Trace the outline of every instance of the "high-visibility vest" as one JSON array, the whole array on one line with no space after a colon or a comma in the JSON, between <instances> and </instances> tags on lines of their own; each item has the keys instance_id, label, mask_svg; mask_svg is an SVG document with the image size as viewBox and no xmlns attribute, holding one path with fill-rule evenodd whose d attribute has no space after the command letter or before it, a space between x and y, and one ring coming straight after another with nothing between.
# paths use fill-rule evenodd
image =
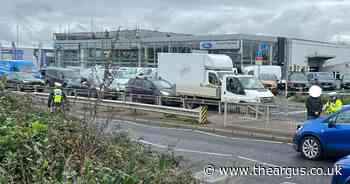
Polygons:
<instances>
[{"instance_id":1,"label":"high-visibility vest","mask_svg":"<svg viewBox=\"0 0 350 184\"><path fill-rule=\"evenodd\" d=\"M341 109L342 105L343 105L341 100L340 99L336 99L335 104L334 102L330 102L330 101L326 103L325 108L325 112L328 113L332 113L336 112Z\"/></svg>"},{"instance_id":2,"label":"high-visibility vest","mask_svg":"<svg viewBox=\"0 0 350 184\"><path fill-rule=\"evenodd\" d=\"M58 104L62 102L62 95L63 97L62 90L60 89L54 89L54 96L53 97L54 103L58 103Z\"/></svg>"},{"instance_id":3,"label":"high-visibility vest","mask_svg":"<svg viewBox=\"0 0 350 184\"><path fill-rule=\"evenodd\" d=\"M335 107L337 111L340 110L343 105L342 101L340 100L342 99L336 99L335 106Z\"/></svg>"},{"instance_id":4,"label":"high-visibility vest","mask_svg":"<svg viewBox=\"0 0 350 184\"><path fill-rule=\"evenodd\" d=\"M335 103L329 101L329 103L328 101L325 105L325 113L329 114L330 113L336 112L337 110L335 104Z\"/></svg>"}]
</instances>

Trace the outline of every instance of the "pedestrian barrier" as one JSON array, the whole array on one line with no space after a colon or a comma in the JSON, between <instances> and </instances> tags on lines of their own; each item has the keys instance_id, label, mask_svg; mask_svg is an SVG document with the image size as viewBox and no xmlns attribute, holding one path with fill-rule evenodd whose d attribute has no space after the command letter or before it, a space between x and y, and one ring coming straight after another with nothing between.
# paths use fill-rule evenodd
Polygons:
<instances>
[{"instance_id":1,"label":"pedestrian barrier","mask_svg":"<svg viewBox=\"0 0 350 184\"><path fill-rule=\"evenodd\" d=\"M66 95L70 96L81 97L98 98L115 100L151 104L163 105L168 106L173 106L185 108L192 109L199 105L204 105L217 106L220 113L221 111L220 100L212 100L204 99L190 98L179 96L160 96L141 94L129 94L125 92L121 91L112 91L108 90L100 91L98 89L76 88L62 88ZM20 85L10 85L7 90L16 91L41 92L45 92L50 91L51 88L44 86L26 85L25 90L19 90Z\"/></svg>"},{"instance_id":2,"label":"pedestrian barrier","mask_svg":"<svg viewBox=\"0 0 350 184\"><path fill-rule=\"evenodd\" d=\"M110 107L114 108L116 107L125 109L136 110L159 113L164 114L176 115L177 116L190 118L198 120L200 119L200 111L195 109L188 109L175 107L171 107L158 105L147 104L132 102L123 101L111 100L102 99L99 101L95 98L69 96L67 96L68 100L69 101L73 101L74 103L86 105L96 105L106 107ZM48 93L43 93L33 92L35 93L31 93L36 99L40 99L45 102L45 99L47 99L49 95ZM13 92L20 95L25 95L28 93L20 92Z\"/></svg>"},{"instance_id":3,"label":"pedestrian barrier","mask_svg":"<svg viewBox=\"0 0 350 184\"><path fill-rule=\"evenodd\" d=\"M201 106L200 110L199 121L200 124L207 124L208 122L208 106Z\"/></svg>"}]
</instances>

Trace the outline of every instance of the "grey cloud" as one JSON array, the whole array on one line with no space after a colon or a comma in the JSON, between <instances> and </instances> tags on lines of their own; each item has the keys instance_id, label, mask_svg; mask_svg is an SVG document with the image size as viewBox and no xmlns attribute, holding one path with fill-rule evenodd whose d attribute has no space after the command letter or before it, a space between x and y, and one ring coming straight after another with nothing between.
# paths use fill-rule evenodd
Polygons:
<instances>
[{"instance_id":1,"label":"grey cloud","mask_svg":"<svg viewBox=\"0 0 350 184\"><path fill-rule=\"evenodd\" d=\"M91 19L94 23L93 30L114 29L120 26L124 28L133 28L138 24L143 28L156 29L160 31L166 31L199 34L237 33L279 35L283 36L300 37L310 39L334 41L335 37L347 39L349 34L350 24L347 19L350 15L349 10L350 4L343 0L293 0L268 0L264 1L258 0L183 0L172 1L168 0L154 0L150 1L142 0L103 0L99 1L91 0L62 0L58 1L48 0L3 0L2 5L2 11L0 11L0 40L13 41L16 37L16 24L20 24L22 33L21 42L32 43L50 41L52 32L68 31L68 24L70 31L91 31Z\"/></svg>"}]
</instances>

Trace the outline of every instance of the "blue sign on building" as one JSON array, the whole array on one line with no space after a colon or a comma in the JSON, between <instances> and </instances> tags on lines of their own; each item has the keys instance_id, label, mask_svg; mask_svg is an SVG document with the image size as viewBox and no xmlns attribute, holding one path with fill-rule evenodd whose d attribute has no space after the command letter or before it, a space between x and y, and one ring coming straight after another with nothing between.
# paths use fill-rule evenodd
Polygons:
<instances>
[{"instance_id":1,"label":"blue sign on building","mask_svg":"<svg viewBox=\"0 0 350 184\"><path fill-rule=\"evenodd\" d=\"M259 49L262 50L268 50L269 48L269 44L265 42L261 42L259 45Z\"/></svg>"},{"instance_id":2,"label":"blue sign on building","mask_svg":"<svg viewBox=\"0 0 350 184\"><path fill-rule=\"evenodd\" d=\"M213 47L213 44L210 42L202 42L200 46L201 46L201 48L209 49Z\"/></svg>"}]
</instances>

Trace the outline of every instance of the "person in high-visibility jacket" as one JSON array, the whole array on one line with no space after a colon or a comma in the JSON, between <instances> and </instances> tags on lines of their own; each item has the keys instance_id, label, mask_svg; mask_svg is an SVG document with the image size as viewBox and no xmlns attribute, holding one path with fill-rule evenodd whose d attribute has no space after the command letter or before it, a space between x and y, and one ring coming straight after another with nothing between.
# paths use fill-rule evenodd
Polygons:
<instances>
[{"instance_id":1,"label":"person in high-visibility jacket","mask_svg":"<svg viewBox=\"0 0 350 184\"><path fill-rule=\"evenodd\" d=\"M63 109L64 102L66 99L66 97L64 93L61 88L62 85L61 84L56 82L55 84L54 82L54 87L52 91L50 93L48 99L48 107L52 113L58 109Z\"/></svg>"},{"instance_id":2,"label":"person in high-visibility jacket","mask_svg":"<svg viewBox=\"0 0 350 184\"><path fill-rule=\"evenodd\" d=\"M325 104L325 111L324 109L325 113L327 113L328 114L336 112L341 109L341 108L343 104L341 99L336 96L335 96Z\"/></svg>"}]
</instances>

